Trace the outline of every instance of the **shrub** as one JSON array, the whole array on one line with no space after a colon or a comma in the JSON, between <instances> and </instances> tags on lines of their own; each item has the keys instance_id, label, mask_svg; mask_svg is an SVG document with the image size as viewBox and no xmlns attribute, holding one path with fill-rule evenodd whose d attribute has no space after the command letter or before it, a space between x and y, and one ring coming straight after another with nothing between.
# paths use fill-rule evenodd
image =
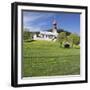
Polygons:
<instances>
[{"instance_id":1,"label":"shrub","mask_svg":"<svg viewBox=\"0 0 90 90\"><path fill-rule=\"evenodd\" d=\"M73 45L73 48L80 49L80 46L78 45Z\"/></svg>"}]
</instances>

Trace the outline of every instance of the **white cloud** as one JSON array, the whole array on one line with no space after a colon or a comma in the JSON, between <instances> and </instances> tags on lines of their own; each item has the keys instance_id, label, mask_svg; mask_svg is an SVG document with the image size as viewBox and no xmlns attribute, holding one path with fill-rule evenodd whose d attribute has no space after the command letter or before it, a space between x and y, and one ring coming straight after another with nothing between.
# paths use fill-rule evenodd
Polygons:
<instances>
[{"instance_id":1,"label":"white cloud","mask_svg":"<svg viewBox=\"0 0 90 90\"><path fill-rule=\"evenodd\" d=\"M40 16L24 16L24 23L32 22L42 17Z\"/></svg>"},{"instance_id":2,"label":"white cloud","mask_svg":"<svg viewBox=\"0 0 90 90\"><path fill-rule=\"evenodd\" d=\"M55 14L53 13L45 13L41 12L43 13L37 12L25 12L23 13L24 27L29 29L31 31L40 31L42 30L40 29L47 28L48 24L48 20L47 22L38 22L36 21L47 20L47 18L54 17ZM36 24L36 22L37 22L37 23Z\"/></svg>"},{"instance_id":3,"label":"white cloud","mask_svg":"<svg viewBox=\"0 0 90 90\"><path fill-rule=\"evenodd\" d=\"M47 18L53 16L54 16L54 14L46 13L35 13L31 12L31 14L29 11L28 13L24 13L24 23L33 22L40 19Z\"/></svg>"},{"instance_id":4,"label":"white cloud","mask_svg":"<svg viewBox=\"0 0 90 90\"><path fill-rule=\"evenodd\" d=\"M30 31L40 31L42 30L38 27L33 27L29 26L31 27L23 27L26 28Z\"/></svg>"}]
</instances>

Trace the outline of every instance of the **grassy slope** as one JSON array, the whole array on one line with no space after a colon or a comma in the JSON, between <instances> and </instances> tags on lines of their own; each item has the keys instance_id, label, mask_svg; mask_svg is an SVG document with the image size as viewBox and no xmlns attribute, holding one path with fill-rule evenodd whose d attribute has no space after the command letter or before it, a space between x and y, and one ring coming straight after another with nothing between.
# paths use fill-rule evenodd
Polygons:
<instances>
[{"instance_id":1,"label":"grassy slope","mask_svg":"<svg viewBox=\"0 0 90 90\"><path fill-rule=\"evenodd\" d=\"M69 48L71 49L60 48L58 43L45 41L35 41L31 42L24 42L23 49L24 47L23 56L24 54L23 65L23 75L24 77L31 76L48 76L63 75L72 75L79 74L80 72L80 49Z\"/></svg>"}]
</instances>

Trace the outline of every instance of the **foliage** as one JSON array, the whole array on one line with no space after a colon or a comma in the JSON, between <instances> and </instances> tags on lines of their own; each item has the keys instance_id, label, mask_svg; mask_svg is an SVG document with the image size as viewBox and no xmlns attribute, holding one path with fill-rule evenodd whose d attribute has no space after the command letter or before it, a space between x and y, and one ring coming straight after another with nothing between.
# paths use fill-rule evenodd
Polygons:
<instances>
[{"instance_id":1,"label":"foliage","mask_svg":"<svg viewBox=\"0 0 90 90\"><path fill-rule=\"evenodd\" d=\"M60 43L61 48L62 47L62 43L66 40L66 32L61 32L60 34L59 32L58 39L57 39Z\"/></svg>"},{"instance_id":2,"label":"foliage","mask_svg":"<svg viewBox=\"0 0 90 90\"><path fill-rule=\"evenodd\" d=\"M80 49L80 46L78 45L73 45L74 48L79 49Z\"/></svg>"},{"instance_id":3,"label":"foliage","mask_svg":"<svg viewBox=\"0 0 90 90\"><path fill-rule=\"evenodd\" d=\"M32 40L32 35L31 31L30 33L28 29L24 29L23 32L23 36L24 40L29 40L27 39Z\"/></svg>"},{"instance_id":4,"label":"foliage","mask_svg":"<svg viewBox=\"0 0 90 90\"><path fill-rule=\"evenodd\" d=\"M60 44L60 48L61 47L63 46L64 47L62 44L65 44L66 42L70 43L68 44L73 47L73 45L78 45L80 42L80 36L79 36L76 34L71 34L73 33L69 34L65 34L68 32L60 32L58 36L57 40Z\"/></svg>"},{"instance_id":5,"label":"foliage","mask_svg":"<svg viewBox=\"0 0 90 90\"><path fill-rule=\"evenodd\" d=\"M70 42L72 42L72 44L78 45L80 42L80 37L76 34L70 34L69 38L68 36Z\"/></svg>"},{"instance_id":6,"label":"foliage","mask_svg":"<svg viewBox=\"0 0 90 90\"><path fill-rule=\"evenodd\" d=\"M71 34L72 33L63 29L57 29L57 32L60 33L65 32L67 36ZM52 29L48 29L50 30L46 30L52 32Z\"/></svg>"}]
</instances>

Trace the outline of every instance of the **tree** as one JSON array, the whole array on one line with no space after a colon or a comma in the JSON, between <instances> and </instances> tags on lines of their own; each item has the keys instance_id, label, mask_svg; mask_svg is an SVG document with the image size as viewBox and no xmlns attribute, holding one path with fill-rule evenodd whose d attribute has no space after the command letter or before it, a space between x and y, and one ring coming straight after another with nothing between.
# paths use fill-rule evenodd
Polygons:
<instances>
[{"instance_id":1,"label":"tree","mask_svg":"<svg viewBox=\"0 0 90 90\"><path fill-rule=\"evenodd\" d=\"M29 30L25 28L23 31L23 36L25 41L26 40L30 39L31 41L32 37L32 33L30 32L29 31Z\"/></svg>"},{"instance_id":2,"label":"tree","mask_svg":"<svg viewBox=\"0 0 90 90\"><path fill-rule=\"evenodd\" d=\"M60 43L60 47L61 47L63 42L66 40L67 36L66 37L66 32L61 32L61 34L60 32L58 36L58 40Z\"/></svg>"},{"instance_id":3,"label":"tree","mask_svg":"<svg viewBox=\"0 0 90 90\"><path fill-rule=\"evenodd\" d=\"M68 36L72 33L68 31L61 28L58 28L57 31L58 33L65 32L66 34L66 36ZM50 30L46 30L52 32L52 29L48 29Z\"/></svg>"},{"instance_id":4,"label":"tree","mask_svg":"<svg viewBox=\"0 0 90 90\"><path fill-rule=\"evenodd\" d=\"M70 34L70 36L68 36L68 39L72 44L73 47L73 44L78 45L80 42L80 36L79 36L76 34Z\"/></svg>"}]
</instances>

